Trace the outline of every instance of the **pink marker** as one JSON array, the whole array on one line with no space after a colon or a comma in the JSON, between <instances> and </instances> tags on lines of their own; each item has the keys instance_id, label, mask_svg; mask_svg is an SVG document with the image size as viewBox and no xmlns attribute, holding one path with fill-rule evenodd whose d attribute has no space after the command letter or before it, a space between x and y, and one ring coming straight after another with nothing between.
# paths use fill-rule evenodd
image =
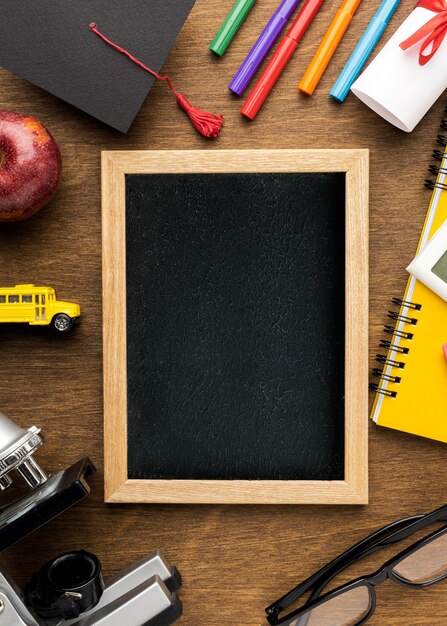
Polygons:
<instances>
[{"instance_id":1,"label":"pink marker","mask_svg":"<svg viewBox=\"0 0 447 626\"><path fill-rule=\"evenodd\" d=\"M442 348L443 350L444 355L447 362L447 343L445 344L444 344Z\"/></svg>"}]
</instances>

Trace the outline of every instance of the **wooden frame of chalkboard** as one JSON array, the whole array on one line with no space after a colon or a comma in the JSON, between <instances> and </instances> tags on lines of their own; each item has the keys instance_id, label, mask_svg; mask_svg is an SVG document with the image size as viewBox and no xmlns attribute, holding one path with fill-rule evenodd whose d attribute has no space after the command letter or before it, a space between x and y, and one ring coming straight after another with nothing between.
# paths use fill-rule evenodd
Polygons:
<instances>
[{"instance_id":1,"label":"wooden frame of chalkboard","mask_svg":"<svg viewBox=\"0 0 447 626\"><path fill-rule=\"evenodd\" d=\"M268 150L168 151L107 151L102 153L103 288L104 374L105 452L105 502L122 503L321 504L365 504L368 500L368 383L368 202L369 170L367 150ZM126 175L138 174L310 173L329 173L345 174L345 227L344 426L344 480L240 480L160 479L130 479L128 471L127 358L126 283Z\"/></svg>"}]
</instances>

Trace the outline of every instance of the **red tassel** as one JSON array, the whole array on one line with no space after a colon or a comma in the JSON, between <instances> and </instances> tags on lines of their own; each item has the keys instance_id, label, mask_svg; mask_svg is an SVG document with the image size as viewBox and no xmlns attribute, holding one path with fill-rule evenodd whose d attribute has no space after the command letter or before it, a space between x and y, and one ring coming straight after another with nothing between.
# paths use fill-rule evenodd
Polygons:
<instances>
[{"instance_id":1,"label":"red tassel","mask_svg":"<svg viewBox=\"0 0 447 626\"><path fill-rule=\"evenodd\" d=\"M212 113L207 112L191 105L185 96L180 93L176 94L178 104L186 113L190 119L194 127L204 136L210 138L214 138L218 137L222 126L224 122L223 115L220 116Z\"/></svg>"},{"instance_id":2,"label":"red tassel","mask_svg":"<svg viewBox=\"0 0 447 626\"><path fill-rule=\"evenodd\" d=\"M179 106L183 109L190 119L194 127L204 136L208 138L215 138L219 136L222 127L224 123L224 119L223 115L218 115L201 110L191 105L185 96L175 90L169 77L160 75L145 65L126 50L110 40L99 31L95 23L90 23L89 28L108 44L126 56L140 67L159 80L166 82L169 88L176 97Z\"/></svg>"}]
</instances>

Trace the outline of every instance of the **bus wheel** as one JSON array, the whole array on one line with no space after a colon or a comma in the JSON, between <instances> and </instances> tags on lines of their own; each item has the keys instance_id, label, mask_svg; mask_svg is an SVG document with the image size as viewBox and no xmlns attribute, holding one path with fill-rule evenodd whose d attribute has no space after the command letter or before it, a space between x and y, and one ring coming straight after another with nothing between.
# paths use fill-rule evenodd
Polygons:
<instances>
[{"instance_id":1,"label":"bus wheel","mask_svg":"<svg viewBox=\"0 0 447 626\"><path fill-rule=\"evenodd\" d=\"M71 329L73 325L73 321L66 313L60 313L55 315L52 321L54 328L59 332L66 332Z\"/></svg>"}]
</instances>

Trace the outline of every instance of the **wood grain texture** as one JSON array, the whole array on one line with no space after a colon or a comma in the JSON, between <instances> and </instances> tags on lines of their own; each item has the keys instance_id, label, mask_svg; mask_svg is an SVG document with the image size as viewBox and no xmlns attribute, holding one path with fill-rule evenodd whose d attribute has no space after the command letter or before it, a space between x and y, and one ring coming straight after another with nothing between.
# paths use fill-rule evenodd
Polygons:
<instances>
[{"instance_id":1,"label":"wood grain texture","mask_svg":"<svg viewBox=\"0 0 447 626\"><path fill-rule=\"evenodd\" d=\"M46 431L46 444L37 458L53 473L89 453L99 467L90 498L2 555L2 564L22 585L43 562L65 550L83 548L98 553L108 577L154 548L162 548L183 574L184 626L259 626L264 623L264 607L371 530L402 516L430 510L446 502L447 446L369 424L370 466L370 505L365 507L295 506L183 506L103 505L103 453L100 171L100 150L207 149L211 154L221 149L320 148L370 148L370 363L373 367L390 297L402 294L406 283L405 268L415 251L430 197L423 184L446 99L441 99L410 135L394 129L351 96L341 107L326 96L356 42L377 8L377 3L363 2L313 98L298 95L296 86L340 2L326 2L280 81L253 125L239 116L240 101L227 94L227 84L277 3L270 0L259 0L222 60L210 56L207 47L233 0L198 0L163 69L194 104L225 115L226 124L221 139L208 142L196 134L162 83L155 85L128 136L120 135L6 71L0 70L0 106L30 113L45 122L60 144L64 163L62 187L54 201L30 222L0 227L0 275L3 284L33 281L55 285L60 296L81 301L84 321L68 338L53 337L43 329L1 328L0 408L25 427L35 423ZM386 584L378 590L378 607L371 626L444 626L447 622L446 583L421 592ZM393 548L353 567L340 581L371 571L393 553ZM389 28L388 34L412 11L414 0L402 0Z\"/></svg>"},{"instance_id":2,"label":"wood grain texture","mask_svg":"<svg viewBox=\"0 0 447 626\"><path fill-rule=\"evenodd\" d=\"M105 501L110 501L114 495L127 480L127 376L126 307L126 247L125 214L122 209L125 203L125 180L122 169L113 153L102 152L102 224L103 312L104 412L108 428L104 428L104 473L107 478L104 485Z\"/></svg>"},{"instance_id":3,"label":"wood grain texture","mask_svg":"<svg viewBox=\"0 0 447 626\"><path fill-rule=\"evenodd\" d=\"M368 197L369 193L368 150L260 150L222 150L211 153L204 151L106 151L102 153L103 319L104 363L104 444L105 502L113 503L290 504L366 504L368 500L367 382L368 378ZM345 380L345 481L195 480L128 480L127 427L127 368L126 309L125 174L248 172L335 172L346 173L346 208Z\"/></svg>"}]
</instances>

